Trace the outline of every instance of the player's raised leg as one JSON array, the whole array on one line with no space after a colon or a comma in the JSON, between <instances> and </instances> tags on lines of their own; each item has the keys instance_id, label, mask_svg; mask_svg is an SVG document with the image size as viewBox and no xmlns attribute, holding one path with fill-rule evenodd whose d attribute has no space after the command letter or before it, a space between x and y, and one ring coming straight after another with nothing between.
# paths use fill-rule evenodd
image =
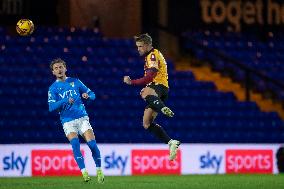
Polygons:
<instances>
[{"instance_id":1,"label":"player's raised leg","mask_svg":"<svg viewBox=\"0 0 284 189\"><path fill-rule=\"evenodd\" d=\"M169 117L173 117L174 115L173 111L169 108L165 106L164 102L160 99L154 89L153 89L149 87L145 87L141 92L141 96L149 105L149 106L157 112L160 112Z\"/></svg>"},{"instance_id":2,"label":"player's raised leg","mask_svg":"<svg viewBox=\"0 0 284 189\"><path fill-rule=\"evenodd\" d=\"M85 182L91 181L88 173L85 167L84 159L80 150L80 144L77 133L73 132L72 132L67 135L68 140L69 140L72 147L74 157L76 162L82 173L83 178Z\"/></svg>"},{"instance_id":3,"label":"player's raised leg","mask_svg":"<svg viewBox=\"0 0 284 189\"><path fill-rule=\"evenodd\" d=\"M100 151L97 145L95 138L95 136L92 129L89 129L83 133L83 137L84 137L92 153L92 156L96 165L97 173L97 180L100 184L104 183L104 175L101 168L101 158Z\"/></svg>"}]
</instances>

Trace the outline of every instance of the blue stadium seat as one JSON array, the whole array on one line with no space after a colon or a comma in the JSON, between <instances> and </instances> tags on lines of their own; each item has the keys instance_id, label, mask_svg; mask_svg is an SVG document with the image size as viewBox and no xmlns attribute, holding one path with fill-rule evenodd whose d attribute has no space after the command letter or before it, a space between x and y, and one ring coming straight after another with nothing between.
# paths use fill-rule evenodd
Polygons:
<instances>
[{"instance_id":1,"label":"blue stadium seat","mask_svg":"<svg viewBox=\"0 0 284 189\"><path fill-rule=\"evenodd\" d=\"M146 104L139 95L140 88L130 87L123 84L121 79L125 75L129 75L134 78L143 76L143 61L138 54L132 39L124 39L106 38L96 29L59 27L39 27L32 37L23 38L6 35L0 37L6 47L0 58L0 85L6 87L0 90L0 94L6 97L0 99L0 106L6 109L1 113L0 128L4 128L0 135L0 143L63 143L67 142L57 114L48 112L47 95L48 87L54 80L49 69L49 62L56 57L61 57L67 61L69 67L68 72L69 76L79 77L87 86L95 91L97 98L94 102L86 105L98 141L106 143L155 143L160 142L146 132L142 125L142 117L144 108ZM168 131L171 136L179 139L183 142L203 143L236 143L249 142L257 143L270 142L277 143L284 142L283 131L283 122L275 112L263 113L254 102L238 102L233 93L219 92L212 82L202 82L195 80L193 73L188 71L176 71L172 61L168 60L170 91L170 97L166 104L176 112L174 119L169 119L161 115L157 120ZM248 38L232 34L227 34L221 37L218 33L202 33L196 32L191 35L208 42L208 47L226 49L228 53L238 58L251 60L251 55L255 56L255 49L249 48L248 53L241 49L248 47ZM249 39L253 45L257 45L261 51L270 48L255 39ZM222 70L226 63L218 60L213 55L212 59L216 61L216 69ZM196 50L196 55L202 59L208 58L204 52ZM264 55L263 57L268 63L276 58ZM284 46L274 41L276 47L284 50ZM260 69L268 69L269 65L261 64ZM241 80L245 75L239 72L237 77ZM284 56L277 54L277 59L284 60ZM87 61L82 60L83 55L87 57ZM0 35L4 32L0 26ZM266 86L259 85L259 89ZM279 69L283 66L278 63ZM253 60L249 63L254 64ZM192 48L191 44L187 45Z\"/></svg>"}]
</instances>

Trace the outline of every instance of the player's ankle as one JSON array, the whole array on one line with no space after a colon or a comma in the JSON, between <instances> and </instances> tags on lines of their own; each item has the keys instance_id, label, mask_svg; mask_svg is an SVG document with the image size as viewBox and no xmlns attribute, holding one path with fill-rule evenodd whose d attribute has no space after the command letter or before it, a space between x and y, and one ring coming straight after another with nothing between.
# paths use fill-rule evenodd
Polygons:
<instances>
[{"instance_id":1,"label":"player's ankle","mask_svg":"<svg viewBox=\"0 0 284 189\"><path fill-rule=\"evenodd\" d=\"M81 173L87 172L86 168L82 168L84 169L81 169Z\"/></svg>"}]
</instances>

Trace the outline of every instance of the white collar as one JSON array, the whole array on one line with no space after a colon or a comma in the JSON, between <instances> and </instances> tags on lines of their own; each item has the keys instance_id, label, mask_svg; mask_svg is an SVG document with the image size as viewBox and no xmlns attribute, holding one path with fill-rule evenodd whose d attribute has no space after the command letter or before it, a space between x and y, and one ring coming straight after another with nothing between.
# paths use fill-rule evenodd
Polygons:
<instances>
[{"instance_id":1,"label":"white collar","mask_svg":"<svg viewBox=\"0 0 284 189\"><path fill-rule=\"evenodd\" d=\"M65 82L68 78L70 77L66 77ZM57 82L61 81L57 79L56 82Z\"/></svg>"}]
</instances>

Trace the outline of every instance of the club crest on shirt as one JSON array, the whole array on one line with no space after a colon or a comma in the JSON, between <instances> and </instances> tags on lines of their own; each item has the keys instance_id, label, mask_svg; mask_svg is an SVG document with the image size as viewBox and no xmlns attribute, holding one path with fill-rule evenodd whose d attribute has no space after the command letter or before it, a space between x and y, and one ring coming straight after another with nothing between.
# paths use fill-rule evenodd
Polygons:
<instances>
[{"instance_id":1,"label":"club crest on shirt","mask_svg":"<svg viewBox=\"0 0 284 189\"><path fill-rule=\"evenodd\" d=\"M73 88L74 86L74 82L71 82L70 84Z\"/></svg>"},{"instance_id":2,"label":"club crest on shirt","mask_svg":"<svg viewBox=\"0 0 284 189\"><path fill-rule=\"evenodd\" d=\"M155 54L151 54L150 60L152 61L156 61L156 57Z\"/></svg>"}]
</instances>

